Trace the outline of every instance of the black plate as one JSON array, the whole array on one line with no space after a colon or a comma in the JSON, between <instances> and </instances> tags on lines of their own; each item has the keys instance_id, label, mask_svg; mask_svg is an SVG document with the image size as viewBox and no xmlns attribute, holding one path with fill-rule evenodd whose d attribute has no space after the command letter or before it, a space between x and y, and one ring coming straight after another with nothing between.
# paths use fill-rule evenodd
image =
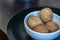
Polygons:
<instances>
[{"instance_id":1,"label":"black plate","mask_svg":"<svg viewBox=\"0 0 60 40\"><path fill-rule=\"evenodd\" d=\"M20 12L17 13L19 14L17 14L9 21L7 31L8 29L8 34L11 40L35 40L31 38L26 32L24 28L24 19L27 14L33 11L41 10L41 9L45 7L34 7L36 8L31 8L24 10ZM50 7L53 11L54 12L60 16L60 9L54 8L55 7ZM55 40L59 40L60 38L60 36L55 39Z\"/></svg>"}]
</instances>

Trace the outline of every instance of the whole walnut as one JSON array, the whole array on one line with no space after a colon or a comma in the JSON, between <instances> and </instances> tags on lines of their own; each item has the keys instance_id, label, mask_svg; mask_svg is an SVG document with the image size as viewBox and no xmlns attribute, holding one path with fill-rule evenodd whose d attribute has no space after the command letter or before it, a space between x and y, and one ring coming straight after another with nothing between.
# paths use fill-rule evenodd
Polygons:
<instances>
[{"instance_id":1,"label":"whole walnut","mask_svg":"<svg viewBox=\"0 0 60 40\"><path fill-rule=\"evenodd\" d=\"M35 26L33 30L37 32L44 33L48 33L49 32L47 28L43 25L38 25L36 26Z\"/></svg>"},{"instance_id":2,"label":"whole walnut","mask_svg":"<svg viewBox=\"0 0 60 40\"><path fill-rule=\"evenodd\" d=\"M53 32L58 30L59 28L58 24L54 22L49 22L45 24L47 25L46 26L50 32Z\"/></svg>"},{"instance_id":3,"label":"whole walnut","mask_svg":"<svg viewBox=\"0 0 60 40\"><path fill-rule=\"evenodd\" d=\"M53 17L53 13L51 9L49 8L43 8L40 12L40 17L43 22L47 22L51 21Z\"/></svg>"},{"instance_id":4,"label":"whole walnut","mask_svg":"<svg viewBox=\"0 0 60 40\"><path fill-rule=\"evenodd\" d=\"M29 27L32 28L36 26L37 25L42 24L42 22L39 17L35 16L31 16L30 18L29 16L28 23Z\"/></svg>"}]
</instances>

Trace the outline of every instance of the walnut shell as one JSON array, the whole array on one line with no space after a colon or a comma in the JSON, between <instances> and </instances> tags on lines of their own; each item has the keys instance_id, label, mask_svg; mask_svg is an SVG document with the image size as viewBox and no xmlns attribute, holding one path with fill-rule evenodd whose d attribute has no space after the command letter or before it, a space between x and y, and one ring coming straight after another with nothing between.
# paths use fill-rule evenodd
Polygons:
<instances>
[{"instance_id":1,"label":"walnut shell","mask_svg":"<svg viewBox=\"0 0 60 40\"><path fill-rule=\"evenodd\" d=\"M47 28L43 25L38 25L34 27L36 28L32 29L37 32L46 33L48 33L49 32Z\"/></svg>"},{"instance_id":2,"label":"walnut shell","mask_svg":"<svg viewBox=\"0 0 60 40\"><path fill-rule=\"evenodd\" d=\"M40 13L40 18L41 18L43 22L47 22L51 21L53 17L53 13L51 9L49 8L43 8Z\"/></svg>"},{"instance_id":3,"label":"walnut shell","mask_svg":"<svg viewBox=\"0 0 60 40\"><path fill-rule=\"evenodd\" d=\"M50 32L53 32L58 30L59 28L58 24L54 22L48 22L46 25L46 26Z\"/></svg>"},{"instance_id":4,"label":"walnut shell","mask_svg":"<svg viewBox=\"0 0 60 40\"><path fill-rule=\"evenodd\" d=\"M31 16L28 20L28 24L30 28L32 28L36 26L37 25L42 24L42 22L39 17L35 16Z\"/></svg>"}]
</instances>

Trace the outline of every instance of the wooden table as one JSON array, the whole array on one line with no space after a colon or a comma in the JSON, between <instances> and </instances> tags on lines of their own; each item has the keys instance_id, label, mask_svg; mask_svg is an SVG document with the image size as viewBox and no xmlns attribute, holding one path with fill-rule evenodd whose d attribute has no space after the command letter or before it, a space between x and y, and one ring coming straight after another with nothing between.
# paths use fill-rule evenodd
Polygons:
<instances>
[{"instance_id":1,"label":"wooden table","mask_svg":"<svg viewBox=\"0 0 60 40\"><path fill-rule=\"evenodd\" d=\"M9 40L6 34L1 30L0 31L0 40Z\"/></svg>"}]
</instances>

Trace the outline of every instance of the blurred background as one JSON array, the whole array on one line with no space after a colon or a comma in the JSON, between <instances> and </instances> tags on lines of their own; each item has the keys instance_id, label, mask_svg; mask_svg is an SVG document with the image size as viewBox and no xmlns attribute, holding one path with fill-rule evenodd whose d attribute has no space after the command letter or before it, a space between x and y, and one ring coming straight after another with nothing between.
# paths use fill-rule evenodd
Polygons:
<instances>
[{"instance_id":1,"label":"blurred background","mask_svg":"<svg viewBox=\"0 0 60 40\"><path fill-rule=\"evenodd\" d=\"M48 6L58 8L60 8L60 0L0 0L0 29L3 30L7 35L7 25L10 19L15 15L16 15L16 13L25 9L27 9L33 7L37 7Z\"/></svg>"}]
</instances>

